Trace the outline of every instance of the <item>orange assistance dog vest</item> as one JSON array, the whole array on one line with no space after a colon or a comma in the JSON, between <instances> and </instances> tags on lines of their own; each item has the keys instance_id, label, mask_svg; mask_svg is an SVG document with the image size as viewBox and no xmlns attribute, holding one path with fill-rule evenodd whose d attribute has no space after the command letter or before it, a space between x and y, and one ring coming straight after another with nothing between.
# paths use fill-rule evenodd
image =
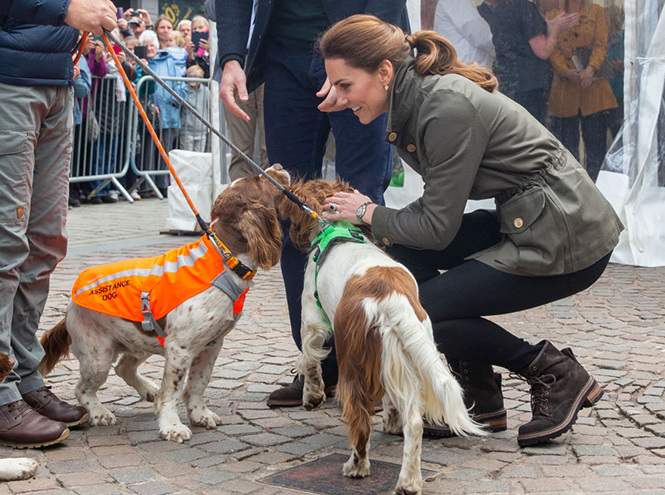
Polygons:
<instances>
[{"instance_id":1,"label":"orange assistance dog vest","mask_svg":"<svg viewBox=\"0 0 665 495\"><path fill-rule=\"evenodd\" d=\"M234 317L242 311L247 290L239 287L225 268L222 257L210 240L205 235L195 242L175 249L153 258L141 258L97 266L83 271L77 279L72 290L72 300L80 306L96 311L132 321L141 322L143 330L147 332L155 331L162 346L167 335L157 322L180 304L214 285L228 295L234 302Z\"/></svg>"}]
</instances>

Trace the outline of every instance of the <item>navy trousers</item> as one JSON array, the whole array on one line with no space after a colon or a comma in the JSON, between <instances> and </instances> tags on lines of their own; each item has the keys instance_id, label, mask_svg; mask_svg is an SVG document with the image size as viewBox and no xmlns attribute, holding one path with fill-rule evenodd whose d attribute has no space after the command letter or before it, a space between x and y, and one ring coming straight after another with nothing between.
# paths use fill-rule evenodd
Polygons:
<instances>
[{"instance_id":1,"label":"navy trousers","mask_svg":"<svg viewBox=\"0 0 665 495\"><path fill-rule=\"evenodd\" d=\"M383 204L383 194L389 183L392 169L390 145L384 141L386 125L386 114L367 125L362 125L350 110L332 113L321 113L317 107L323 100L315 95L326 79L324 63L320 55L316 54L311 44L289 39L271 39L268 48L264 100L264 114L266 143L270 164L279 163L294 177L316 178L321 176L322 162L329 133L332 128L336 144L335 168L337 174L362 193L368 195L376 204ZM301 301L306 254L296 250L285 234L281 263L293 337L297 347L301 348L300 328L301 324ZM333 350L327 360L322 363L324 380L328 385L336 383L337 368L332 341ZM288 224L284 221L283 228L288 232Z\"/></svg>"}]
</instances>

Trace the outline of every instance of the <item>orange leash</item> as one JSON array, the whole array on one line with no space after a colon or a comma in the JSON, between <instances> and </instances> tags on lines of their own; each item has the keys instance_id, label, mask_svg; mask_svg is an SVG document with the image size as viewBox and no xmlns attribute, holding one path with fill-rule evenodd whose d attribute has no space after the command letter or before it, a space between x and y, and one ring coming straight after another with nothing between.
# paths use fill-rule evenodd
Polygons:
<instances>
[{"instance_id":1,"label":"orange leash","mask_svg":"<svg viewBox=\"0 0 665 495\"><path fill-rule=\"evenodd\" d=\"M131 83L124 70L107 36L107 32L103 32L103 38L108 50L112 57L134 102L150 134L170 172L195 216L202 229L218 248L222 256L231 270L235 272L243 279L251 279L255 276L255 271L251 270L238 260L213 232L209 229L206 223L201 217L191 198L187 192L160 141L136 93L132 87Z\"/></svg>"}]
</instances>

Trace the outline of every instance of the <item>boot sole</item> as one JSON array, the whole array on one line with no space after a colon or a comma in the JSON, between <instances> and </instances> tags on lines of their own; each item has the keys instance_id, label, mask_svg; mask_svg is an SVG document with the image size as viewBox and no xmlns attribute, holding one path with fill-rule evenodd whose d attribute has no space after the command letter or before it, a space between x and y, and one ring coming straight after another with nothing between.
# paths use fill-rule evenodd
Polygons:
<instances>
[{"instance_id":1,"label":"boot sole","mask_svg":"<svg viewBox=\"0 0 665 495\"><path fill-rule=\"evenodd\" d=\"M0 440L0 445L14 448L19 449L24 449L39 448L48 446L56 444L61 442L65 440L69 437L70 433L70 429L65 429L59 438L54 440L43 442L38 442L30 444L8 442Z\"/></svg>"},{"instance_id":2,"label":"boot sole","mask_svg":"<svg viewBox=\"0 0 665 495\"><path fill-rule=\"evenodd\" d=\"M76 421L70 422L65 422L65 423L68 427L72 427L81 425L85 424L89 422L89 413L86 413L83 417Z\"/></svg>"},{"instance_id":3,"label":"boot sole","mask_svg":"<svg viewBox=\"0 0 665 495\"><path fill-rule=\"evenodd\" d=\"M522 436L518 436L518 444L522 447L543 443L560 436L564 433L571 429L577 419L578 413L583 407L590 407L599 401L603 394L603 392L600 386L593 377L591 377L580 393L571 410L563 423L550 429Z\"/></svg>"},{"instance_id":4,"label":"boot sole","mask_svg":"<svg viewBox=\"0 0 665 495\"><path fill-rule=\"evenodd\" d=\"M483 429L493 432L505 431L507 428L507 414L505 408L500 409L502 410L484 414L471 416L473 420L482 425ZM425 436L441 438L448 438L456 436L447 426L426 425L423 429L423 435Z\"/></svg>"}]
</instances>

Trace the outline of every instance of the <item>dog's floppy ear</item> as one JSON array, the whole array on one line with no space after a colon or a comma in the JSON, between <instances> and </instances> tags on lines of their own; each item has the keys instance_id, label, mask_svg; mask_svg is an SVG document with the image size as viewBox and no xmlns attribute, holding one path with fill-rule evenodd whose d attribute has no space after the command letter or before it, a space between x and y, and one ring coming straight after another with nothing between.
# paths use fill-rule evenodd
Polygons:
<instances>
[{"instance_id":1,"label":"dog's floppy ear","mask_svg":"<svg viewBox=\"0 0 665 495\"><path fill-rule=\"evenodd\" d=\"M11 372L13 365L12 359L6 354L0 352L0 384L7 375Z\"/></svg>"},{"instance_id":2,"label":"dog's floppy ear","mask_svg":"<svg viewBox=\"0 0 665 495\"><path fill-rule=\"evenodd\" d=\"M241 216L242 233L248 245L249 253L253 260L262 268L266 270L277 264L280 260L282 243L282 232L274 209L266 207L257 202L251 204L247 210Z\"/></svg>"}]
</instances>

